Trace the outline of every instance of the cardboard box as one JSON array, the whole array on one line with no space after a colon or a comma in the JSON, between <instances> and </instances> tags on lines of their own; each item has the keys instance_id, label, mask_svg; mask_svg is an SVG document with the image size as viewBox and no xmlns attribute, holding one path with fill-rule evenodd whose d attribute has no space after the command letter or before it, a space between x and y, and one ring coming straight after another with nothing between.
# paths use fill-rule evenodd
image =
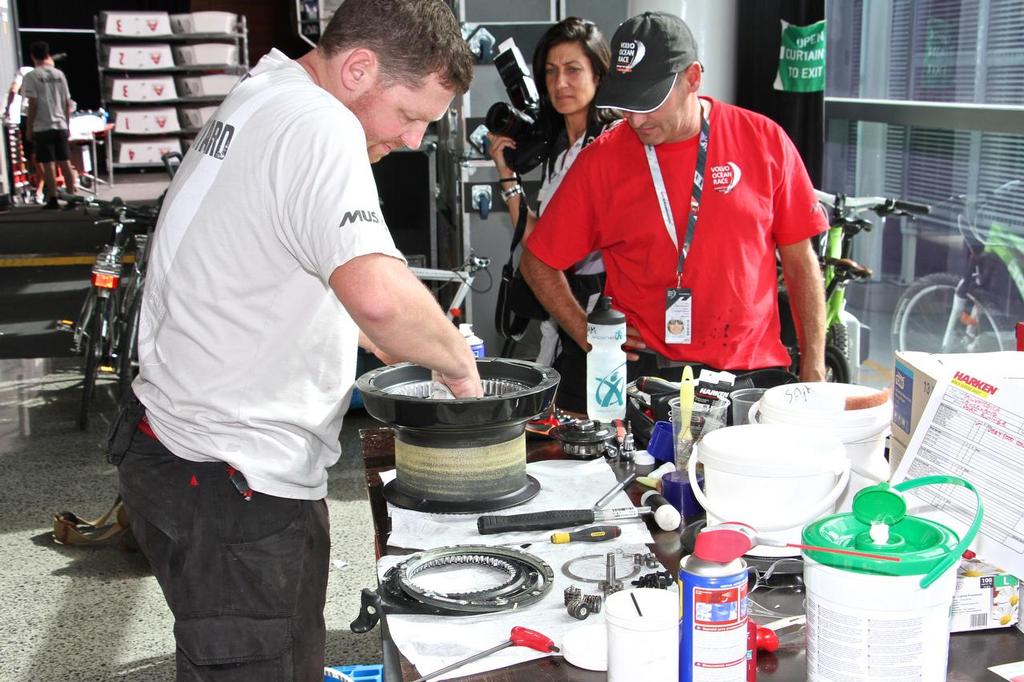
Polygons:
<instances>
[{"instance_id":1,"label":"cardboard box","mask_svg":"<svg viewBox=\"0 0 1024 682\"><path fill-rule=\"evenodd\" d=\"M236 45L224 43L199 43L190 45L175 46L173 50L176 64L181 65L238 65L238 49Z\"/></svg>"},{"instance_id":2,"label":"cardboard box","mask_svg":"<svg viewBox=\"0 0 1024 682\"><path fill-rule=\"evenodd\" d=\"M196 97L223 96L227 95L238 80L239 75L219 74L206 75L177 78L177 85L182 97Z\"/></svg>"},{"instance_id":3,"label":"cardboard box","mask_svg":"<svg viewBox=\"0 0 1024 682\"><path fill-rule=\"evenodd\" d=\"M173 34L168 13L164 12L101 12L101 21L104 35L139 36L153 37Z\"/></svg>"},{"instance_id":4,"label":"cardboard box","mask_svg":"<svg viewBox=\"0 0 1024 682\"><path fill-rule=\"evenodd\" d=\"M114 69L135 70L156 70L175 67L174 59L170 45L163 43L153 43L145 45L105 45L102 50L106 56L104 60L107 66Z\"/></svg>"},{"instance_id":5,"label":"cardboard box","mask_svg":"<svg viewBox=\"0 0 1024 682\"><path fill-rule=\"evenodd\" d=\"M892 435L890 442L890 469L894 473L906 449L937 381L947 376L951 370L974 371L996 380L1009 377L1024 377L1024 354L1012 351L988 353L962 354L934 354L908 351L896 353L893 392L894 413L891 427Z\"/></svg>"},{"instance_id":6,"label":"cardboard box","mask_svg":"<svg viewBox=\"0 0 1024 682\"><path fill-rule=\"evenodd\" d=\"M177 133L180 129L176 108L172 107L162 107L160 108L132 109L114 109L115 121L115 130L118 134L139 135Z\"/></svg>"},{"instance_id":7,"label":"cardboard box","mask_svg":"<svg viewBox=\"0 0 1024 682\"><path fill-rule=\"evenodd\" d=\"M176 138L159 138L135 141L121 141L117 142L116 158L118 163L125 164L162 164L161 157L168 152L176 151L180 153L182 151L180 141Z\"/></svg>"},{"instance_id":8,"label":"cardboard box","mask_svg":"<svg viewBox=\"0 0 1024 682\"><path fill-rule=\"evenodd\" d=\"M200 11L190 13L170 15L170 25L175 33L233 33L236 29L238 18L236 14L218 11Z\"/></svg>"},{"instance_id":9,"label":"cardboard box","mask_svg":"<svg viewBox=\"0 0 1024 682\"><path fill-rule=\"evenodd\" d=\"M1018 579L995 566L975 558L963 560L958 568L956 592L952 604L950 622L950 632L960 632L1008 627L1019 623L1020 601L1020 583Z\"/></svg>"},{"instance_id":10,"label":"cardboard box","mask_svg":"<svg viewBox=\"0 0 1024 682\"><path fill-rule=\"evenodd\" d=\"M1018 616L1017 629L1023 633L1024 633L1024 583L1019 584L1018 599Z\"/></svg>"},{"instance_id":11,"label":"cardboard box","mask_svg":"<svg viewBox=\"0 0 1024 682\"><path fill-rule=\"evenodd\" d=\"M173 76L149 76L144 78L119 78L110 80L110 102L158 102L177 99L178 96Z\"/></svg>"}]
</instances>

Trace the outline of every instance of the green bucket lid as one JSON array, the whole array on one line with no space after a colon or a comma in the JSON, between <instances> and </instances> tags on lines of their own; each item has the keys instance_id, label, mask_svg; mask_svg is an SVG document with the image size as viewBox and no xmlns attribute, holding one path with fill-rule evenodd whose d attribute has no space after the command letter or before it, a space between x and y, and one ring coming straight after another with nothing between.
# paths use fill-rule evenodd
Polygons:
<instances>
[{"instance_id":1,"label":"green bucket lid","mask_svg":"<svg viewBox=\"0 0 1024 682\"><path fill-rule=\"evenodd\" d=\"M864 489L855 494L852 513L835 514L808 524L802 534L804 544L816 546L898 557L899 561L806 550L807 556L824 565L860 573L897 576L924 575L921 586L925 588L957 561L980 527L982 512L980 496L970 483L952 476L931 476L905 482L893 487L884 482ZM975 492L977 500L977 514L974 523L963 539L946 526L920 517L906 516L906 504L901 491L923 486L953 483Z\"/></svg>"}]
</instances>

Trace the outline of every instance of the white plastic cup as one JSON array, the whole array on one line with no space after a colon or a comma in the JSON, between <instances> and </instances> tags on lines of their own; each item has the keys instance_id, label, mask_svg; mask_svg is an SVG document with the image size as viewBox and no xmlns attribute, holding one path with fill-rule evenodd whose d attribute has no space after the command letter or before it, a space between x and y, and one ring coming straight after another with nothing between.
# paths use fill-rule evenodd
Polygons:
<instances>
[{"instance_id":1,"label":"white plastic cup","mask_svg":"<svg viewBox=\"0 0 1024 682\"><path fill-rule=\"evenodd\" d=\"M749 414L751 410L751 406L759 401L761 397L767 389L765 388L745 388L732 391L729 396L732 403L732 425L737 426L749 423Z\"/></svg>"},{"instance_id":2,"label":"white plastic cup","mask_svg":"<svg viewBox=\"0 0 1024 682\"><path fill-rule=\"evenodd\" d=\"M605 605L608 653L607 679L611 682L678 682L680 628L679 624L679 598L677 593L659 589L639 588L614 593L607 598Z\"/></svg>"}]
</instances>

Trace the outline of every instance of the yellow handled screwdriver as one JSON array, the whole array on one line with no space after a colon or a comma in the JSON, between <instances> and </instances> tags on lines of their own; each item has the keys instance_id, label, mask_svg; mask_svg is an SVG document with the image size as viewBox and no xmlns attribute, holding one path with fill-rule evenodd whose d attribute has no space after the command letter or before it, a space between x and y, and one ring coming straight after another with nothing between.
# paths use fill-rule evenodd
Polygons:
<instances>
[{"instance_id":1,"label":"yellow handled screwdriver","mask_svg":"<svg viewBox=\"0 0 1024 682\"><path fill-rule=\"evenodd\" d=\"M575 541L588 542L597 542L610 540L621 536L621 530L618 526L608 525L602 526L594 526L571 532L560 532L551 534L551 542L555 544L563 544Z\"/></svg>"}]
</instances>

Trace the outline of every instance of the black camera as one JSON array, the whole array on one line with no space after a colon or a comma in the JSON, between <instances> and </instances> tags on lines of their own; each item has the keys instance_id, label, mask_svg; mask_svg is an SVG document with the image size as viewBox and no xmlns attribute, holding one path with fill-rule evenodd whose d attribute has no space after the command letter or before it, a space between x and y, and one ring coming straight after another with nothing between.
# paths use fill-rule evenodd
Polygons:
<instances>
[{"instance_id":1,"label":"black camera","mask_svg":"<svg viewBox=\"0 0 1024 682\"><path fill-rule=\"evenodd\" d=\"M512 104L500 101L491 106L486 114L485 125L491 133L512 138L517 148L504 150L506 162L511 169L520 174L525 174L543 162L549 146L548 135L540 119L541 104L539 94L523 57L513 39L509 38L498 46L498 51L494 61Z\"/></svg>"}]
</instances>

